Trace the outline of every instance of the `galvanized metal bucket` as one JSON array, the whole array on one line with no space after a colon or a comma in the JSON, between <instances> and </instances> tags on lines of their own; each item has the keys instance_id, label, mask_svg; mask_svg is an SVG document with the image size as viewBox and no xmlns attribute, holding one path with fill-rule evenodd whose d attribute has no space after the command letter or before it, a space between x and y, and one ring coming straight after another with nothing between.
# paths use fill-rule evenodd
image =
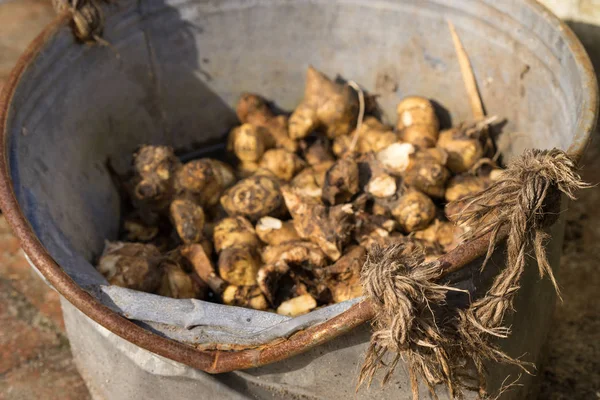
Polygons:
<instances>
[{"instance_id":1,"label":"galvanized metal bucket","mask_svg":"<svg viewBox=\"0 0 600 400\"><path fill-rule=\"evenodd\" d=\"M174 300L108 286L90 263L100 252L105 238L116 238L120 202L104 165L108 157L119 170L127 169L130 154L140 143L169 144L186 153L216 143L236 121L233 105L241 91L253 91L277 100L280 108L291 109L301 100L305 70L310 63L330 75L340 74L377 93L384 113L392 121L396 103L405 95L418 94L438 100L447 123L469 119L470 111L445 19L453 21L470 56L488 112L508 119L499 143L507 159L529 148L563 148L579 160L597 118L597 85L590 61L571 30L535 1L451 0L309 0L126 0L104 6L106 21L104 36L111 46L89 46L73 40L67 15L60 16L36 39L18 63L0 98L0 131L4 158L0 158L0 203L33 266L62 295L65 320L75 359L95 398L118 399L145 399L214 397L229 398L337 398L354 395L357 374L369 336L370 306L359 298L292 319L272 314L190 300ZM535 266L528 269L512 322L513 336L501 344L511 354L537 363L554 302L554 292L548 282L538 280ZM449 262L471 265L451 278L455 284L476 295L485 291L495 268L479 273L481 242L467 243L446 257ZM408 398L411 389L402 367L393 382L385 388L362 389L357 398ZM553 268L558 267L564 223L562 218L552 227L548 255ZM511 368L494 366L490 371L491 390L498 387ZM505 394L506 398L524 398L531 378L523 377L524 386ZM502 248L495 254L496 266L502 265Z\"/></svg>"}]
</instances>

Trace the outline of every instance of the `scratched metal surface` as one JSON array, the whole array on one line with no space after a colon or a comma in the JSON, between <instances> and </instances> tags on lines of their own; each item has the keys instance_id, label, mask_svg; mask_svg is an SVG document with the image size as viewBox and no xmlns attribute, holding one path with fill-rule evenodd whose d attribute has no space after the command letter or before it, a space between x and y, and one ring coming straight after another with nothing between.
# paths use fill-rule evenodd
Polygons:
<instances>
[{"instance_id":1,"label":"scratched metal surface","mask_svg":"<svg viewBox=\"0 0 600 400\"><path fill-rule=\"evenodd\" d=\"M248 337L266 339L255 334L271 327L281 337L343 311L352 303L338 305L292 320L276 315L187 301L159 301L154 295L143 309L135 304L136 294L117 288L98 287L105 282L90 263L102 249L104 239L117 237L119 202L103 164L109 156L120 171L128 168L132 151L141 143L168 144L189 152L221 138L236 121L233 109L240 91L254 91L276 100L279 107L290 110L301 100L306 67L311 64L332 76L338 74L380 94L379 100L388 121L394 121L394 108L400 98L412 94L424 95L439 102L446 123L470 119L468 103L445 19L452 19L470 56L488 113L508 120L498 141L507 159L529 147L566 149L588 137L573 137L587 129L579 123L594 108L579 60L543 8L523 1L462 0L396 1L370 0L234 0L212 1L149 0L120 2L108 7L106 37L111 47L92 47L75 44L66 26L28 67L12 100L9 120L10 165L16 196L39 239L57 261L80 285L91 289L109 305L128 317L142 321L159 334L196 343L248 343ZM533 360L546 327L554 296L547 285L534 286L535 276L530 276L523 292L547 299L540 307L522 299L515 325L517 333L526 318L536 327L523 333L520 340L506 344L515 351L533 347ZM310 389L310 379L293 373L305 374L314 354L246 373ZM320 370L311 372L325 398L348 381ZM345 357L358 357L364 348L364 336ZM475 278L462 282L471 289L482 289ZM556 244L562 240L562 224L554 230ZM223 316L229 317L227 328L219 327ZM555 265L559 255L554 250L550 257ZM252 315L250 323L239 316ZM384 393L403 393L397 388Z\"/></svg>"}]
</instances>

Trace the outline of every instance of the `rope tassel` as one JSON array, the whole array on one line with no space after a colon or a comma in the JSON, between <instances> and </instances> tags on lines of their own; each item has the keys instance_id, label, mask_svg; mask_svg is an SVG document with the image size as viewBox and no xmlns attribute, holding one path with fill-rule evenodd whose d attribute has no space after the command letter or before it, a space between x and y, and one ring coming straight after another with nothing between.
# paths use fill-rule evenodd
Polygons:
<instances>
[{"instance_id":1,"label":"rope tassel","mask_svg":"<svg viewBox=\"0 0 600 400\"><path fill-rule=\"evenodd\" d=\"M561 193L573 200L575 190L590 187L579 178L574 163L563 150L548 150L529 150L507 167L501 178L485 191L460 201L466 205L457 222L471 227L468 239L476 239L488 234L492 235L482 269L491 257L498 242L503 238L501 232L508 232L506 266L496 277L487 294L463 309L453 308L445 302L447 293L458 289L437 283L442 278L439 263L423 263L423 257L400 246L374 250L369 256L362 273L362 282L365 294L375 305L374 331L359 379L359 387L365 380L370 384L376 372L382 368L386 370L383 383L390 378L400 359L406 361L411 379L413 399L419 399L418 385L419 379L426 383L434 399L438 399L433 386L444 382L453 398L462 398L463 389L472 388L474 378L479 384L480 397L487 397L484 362L488 360L516 365L527 371L528 363L510 357L490 340L496 337L507 338L511 330L503 325L504 318L513 308L513 301L519 289L528 251L533 250L537 260L540 276L549 276L558 294L558 286L547 259L544 246L548 236L545 230L555 223L559 216ZM477 375L468 372L473 366Z\"/></svg>"}]
</instances>

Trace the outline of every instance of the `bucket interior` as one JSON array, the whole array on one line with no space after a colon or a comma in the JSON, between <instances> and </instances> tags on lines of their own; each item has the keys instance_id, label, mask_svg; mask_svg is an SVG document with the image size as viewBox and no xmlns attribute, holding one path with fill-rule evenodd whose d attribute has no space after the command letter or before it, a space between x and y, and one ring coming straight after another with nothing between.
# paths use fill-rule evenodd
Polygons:
<instances>
[{"instance_id":1,"label":"bucket interior","mask_svg":"<svg viewBox=\"0 0 600 400\"><path fill-rule=\"evenodd\" d=\"M131 155L140 144L167 144L185 153L219 142L237 122L234 107L242 91L255 92L275 101L280 109L290 112L302 99L305 73L310 64L329 75L355 81L378 98L386 122L396 123L395 106L405 95L421 95L436 100L443 125L472 119L470 107L446 20L452 20L471 60L487 113L506 120L498 142L506 159L519 154L526 148L569 148L584 110L591 108L583 71L564 36L553 23L553 18L532 2L481 0L452 1L332 0L144 0L120 2L106 6L105 46L76 43L66 25L49 40L22 75L11 102L7 123L7 139L10 169L18 202L42 243L59 264L83 286L104 282L92 265L104 247L104 240L117 238L120 200L105 166L108 159L119 172L129 169ZM266 324L284 320L274 315ZM340 305L332 312L340 312L348 305ZM246 310L254 316L261 312Z\"/></svg>"}]
</instances>

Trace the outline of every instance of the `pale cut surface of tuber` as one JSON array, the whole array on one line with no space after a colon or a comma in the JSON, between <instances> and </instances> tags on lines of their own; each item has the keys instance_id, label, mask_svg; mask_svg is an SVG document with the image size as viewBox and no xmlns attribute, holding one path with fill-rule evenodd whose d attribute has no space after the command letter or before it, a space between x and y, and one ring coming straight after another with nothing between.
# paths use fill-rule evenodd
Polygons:
<instances>
[{"instance_id":1,"label":"pale cut surface of tuber","mask_svg":"<svg viewBox=\"0 0 600 400\"><path fill-rule=\"evenodd\" d=\"M357 163L349 159L340 159L334 163L326 173L322 191L322 199L325 204L334 205L350 201L352 197L359 192L359 172Z\"/></svg>"},{"instance_id":2,"label":"pale cut surface of tuber","mask_svg":"<svg viewBox=\"0 0 600 400\"><path fill-rule=\"evenodd\" d=\"M326 255L333 260L337 260L341 255L343 245L347 242L351 235L351 230L353 223L353 215L354 211L351 204L346 204L327 207L317 203L309 198L300 196L291 188L285 186L282 190L286 205L293 218L295 228L301 238L310 240L318 244Z\"/></svg>"},{"instance_id":3,"label":"pale cut surface of tuber","mask_svg":"<svg viewBox=\"0 0 600 400\"><path fill-rule=\"evenodd\" d=\"M187 197L192 199L199 204L205 206L213 206L217 204L223 190L232 185L235 181L235 175L233 170L229 165L217 160L205 158L188 162L176 173L175 184L176 190L181 197Z\"/></svg>"},{"instance_id":4,"label":"pale cut surface of tuber","mask_svg":"<svg viewBox=\"0 0 600 400\"><path fill-rule=\"evenodd\" d=\"M224 291L222 295L223 304L234 306L256 309L257 310L268 310L268 302L258 286L239 286L229 285Z\"/></svg>"},{"instance_id":5,"label":"pale cut surface of tuber","mask_svg":"<svg viewBox=\"0 0 600 400\"><path fill-rule=\"evenodd\" d=\"M294 317L305 314L309 312L313 309L317 307L317 303L315 299L309 294L303 294L305 295L298 296L284 302L277 308L277 313L283 315Z\"/></svg>"},{"instance_id":6,"label":"pale cut surface of tuber","mask_svg":"<svg viewBox=\"0 0 600 400\"><path fill-rule=\"evenodd\" d=\"M439 122L435 113L435 110L432 104L428 99L417 96L405 97L398 105L397 108L398 119L397 128L403 141L416 145L422 148L434 147L437 141L439 132Z\"/></svg>"},{"instance_id":7,"label":"pale cut surface of tuber","mask_svg":"<svg viewBox=\"0 0 600 400\"><path fill-rule=\"evenodd\" d=\"M384 148L377 153L377 159L389 172L398 176L402 176L408 169L411 163L411 157L416 151L415 147L409 143L394 143Z\"/></svg>"},{"instance_id":8,"label":"pale cut surface of tuber","mask_svg":"<svg viewBox=\"0 0 600 400\"><path fill-rule=\"evenodd\" d=\"M298 106L289 119L289 136L294 139L302 139L318 128L323 130L329 138L345 135L349 134L356 124L359 106L357 95L348 85L334 82L311 66L307 71L304 96L302 103Z\"/></svg>"},{"instance_id":9,"label":"pale cut surface of tuber","mask_svg":"<svg viewBox=\"0 0 600 400\"><path fill-rule=\"evenodd\" d=\"M421 192L415 190L411 190L401 196L391 210L392 214L405 232L411 232L426 228L435 216L436 210L435 205L429 197Z\"/></svg>"},{"instance_id":10,"label":"pale cut surface of tuber","mask_svg":"<svg viewBox=\"0 0 600 400\"><path fill-rule=\"evenodd\" d=\"M259 167L263 168L270 171L278 178L285 181L289 181L301 170L307 165L299 156L284 149L271 149L264 153L259 163Z\"/></svg>"},{"instance_id":11,"label":"pale cut surface of tuber","mask_svg":"<svg viewBox=\"0 0 600 400\"><path fill-rule=\"evenodd\" d=\"M295 229L294 225L292 221L282 221L279 219L271 217L263 217L257 222L255 229L257 234L261 241L270 245L274 246L288 242L301 239Z\"/></svg>"},{"instance_id":12,"label":"pale cut surface of tuber","mask_svg":"<svg viewBox=\"0 0 600 400\"><path fill-rule=\"evenodd\" d=\"M169 260L166 260L161 263L161 267L163 270L163 275L160 286L157 293L163 296L179 299L196 298L204 298L203 288L195 282L193 280L177 263Z\"/></svg>"},{"instance_id":13,"label":"pale cut surface of tuber","mask_svg":"<svg viewBox=\"0 0 600 400\"><path fill-rule=\"evenodd\" d=\"M260 266L260 262L254 250L244 247L233 247L222 250L219 256L218 265L219 274L224 280L233 285L241 286L256 285L256 275Z\"/></svg>"},{"instance_id":14,"label":"pale cut surface of tuber","mask_svg":"<svg viewBox=\"0 0 600 400\"><path fill-rule=\"evenodd\" d=\"M255 249L260 245L254 228L250 222L245 218L240 216L225 218L217 223L213 232L213 241L216 251L220 252L225 249L233 247L246 247L251 249Z\"/></svg>"},{"instance_id":15,"label":"pale cut surface of tuber","mask_svg":"<svg viewBox=\"0 0 600 400\"><path fill-rule=\"evenodd\" d=\"M242 123L248 123L256 126L265 128L269 134L273 143L277 147L283 148L291 152L297 151L298 147L297 142L289 137L288 132L288 120L286 116L281 115L275 116L267 103L261 96L249 93L244 93L240 98L236 110L237 116Z\"/></svg>"},{"instance_id":16,"label":"pale cut surface of tuber","mask_svg":"<svg viewBox=\"0 0 600 400\"><path fill-rule=\"evenodd\" d=\"M170 204L169 211L172 224L175 228L178 235L184 243L195 243L200 242L203 237L203 231L205 220L204 209L192 201L187 199L176 199Z\"/></svg>"},{"instance_id":17,"label":"pale cut surface of tuber","mask_svg":"<svg viewBox=\"0 0 600 400\"><path fill-rule=\"evenodd\" d=\"M136 290L147 292L154 292L160 285L162 272L159 266L161 259L161 255L158 249L154 245L150 244L118 242L109 242L107 241L102 255L98 262L97 270L108 280L110 284Z\"/></svg>"},{"instance_id":18,"label":"pale cut surface of tuber","mask_svg":"<svg viewBox=\"0 0 600 400\"><path fill-rule=\"evenodd\" d=\"M280 191L279 183L275 179L265 176L253 176L242 180L227 190L221 198L221 204L227 213L231 216L235 216L239 215L247 217L250 221L255 221L265 216L279 216L282 212L283 200Z\"/></svg>"},{"instance_id":19,"label":"pale cut surface of tuber","mask_svg":"<svg viewBox=\"0 0 600 400\"><path fill-rule=\"evenodd\" d=\"M359 165L365 166L364 173L368 177L368 181L364 188L364 191L377 198L384 198L392 196L397 192L398 186L397 188L396 178L386 173L385 169L382 163L371 155L367 160L367 162ZM359 167L359 171L363 171L363 167ZM367 178L362 178L363 181Z\"/></svg>"}]
</instances>

